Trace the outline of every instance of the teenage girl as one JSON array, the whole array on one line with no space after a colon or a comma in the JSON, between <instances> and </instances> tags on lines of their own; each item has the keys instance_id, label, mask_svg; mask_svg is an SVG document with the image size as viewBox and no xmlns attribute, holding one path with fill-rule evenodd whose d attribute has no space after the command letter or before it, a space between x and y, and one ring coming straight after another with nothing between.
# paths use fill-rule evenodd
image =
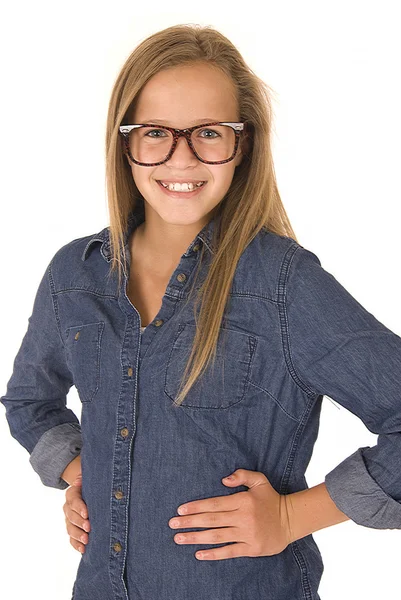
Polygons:
<instances>
[{"instance_id":1,"label":"teenage girl","mask_svg":"<svg viewBox=\"0 0 401 600\"><path fill-rule=\"evenodd\" d=\"M72 546L82 553L73 592L73 600L316 600L324 563L311 533L350 519L371 529L401 528L401 338L378 321L323 268L317 256L298 243L277 190L271 150L271 101L267 86L251 71L232 42L210 27L179 25L161 31L144 40L129 56L115 82L107 117L106 162L110 226L95 234L70 241L56 252L43 275L29 322L3 402L12 434L29 452L31 463L45 485L66 490L65 517ZM318 432L322 396L330 396L360 418L371 432L379 434L377 446L360 448L325 476L325 481L308 489L305 473ZM66 394L74 383L82 402L81 422L66 406Z\"/></svg>"}]
</instances>

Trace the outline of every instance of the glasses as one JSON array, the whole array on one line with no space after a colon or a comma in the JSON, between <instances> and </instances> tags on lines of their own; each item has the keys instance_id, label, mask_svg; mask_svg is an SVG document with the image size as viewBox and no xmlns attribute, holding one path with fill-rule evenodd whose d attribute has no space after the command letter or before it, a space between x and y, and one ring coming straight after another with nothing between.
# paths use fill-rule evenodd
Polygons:
<instances>
[{"instance_id":1,"label":"glasses","mask_svg":"<svg viewBox=\"0 0 401 600\"><path fill-rule=\"evenodd\" d=\"M196 157L202 162L208 164L223 164L233 160L237 153L241 133L243 132L245 123L241 122L212 122L184 129L180 129L152 124L143 124L123 125L119 126L119 133L123 138L124 151L134 163L143 166L156 166L162 164L170 159L177 145L179 137L185 137L190 148Z\"/></svg>"}]
</instances>

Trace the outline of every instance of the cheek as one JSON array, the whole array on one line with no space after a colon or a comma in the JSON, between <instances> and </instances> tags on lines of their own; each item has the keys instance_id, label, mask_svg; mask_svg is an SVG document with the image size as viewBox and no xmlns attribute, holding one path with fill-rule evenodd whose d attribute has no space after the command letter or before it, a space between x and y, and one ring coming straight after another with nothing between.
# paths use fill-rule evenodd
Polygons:
<instances>
[{"instance_id":1,"label":"cheek","mask_svg":"<svg viewBox=\"0 0 401 600\"><path fill-rule=\"evenodd\" d=\"M156 182L155 182L153 177L151 168L141 167L135 165L130 167L131 169L133 178L136 185L139 190L144 189Z\"/></svg>"},{"instance_id":2,"label":"cheek","mask_svg":"<svg viewBox=\"0 0 401 600\"><path fill-rule=\"evenodd\" d=\"M231 184L234 173L234 169L230 166L226 166L222 165L220 170L213 173L214 185L220 190L224 190L224 194L228 190Z\"/></svg>"}]
</instances>

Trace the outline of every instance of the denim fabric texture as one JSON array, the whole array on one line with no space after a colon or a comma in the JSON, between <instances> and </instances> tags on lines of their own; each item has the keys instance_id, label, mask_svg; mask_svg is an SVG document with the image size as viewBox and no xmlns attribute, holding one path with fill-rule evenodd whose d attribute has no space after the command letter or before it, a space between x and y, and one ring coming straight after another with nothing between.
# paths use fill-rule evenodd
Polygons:
<instances>
[{"instance_id":1,"label":"denim fabric texture","mask_svg":"<svg viewBox=\"0 0 401 600\"><path fill-rule=\"evenodd\" d=\"M80 560L72 598L78 600L319 600L318 587L323 571L322 556L311 534L293 543L278 555L206 561L196 560L195 551L219 544L177 545L168 523L181 503L248 490L244 485L228 489L220 480L240 467L263 472L280 495L308 488L305 475L318 432L322 399L325 394L359 417L372 433L378 434L377 446L359 448L325 476L326 487L337 506L357 524L376 529L401 529L401 338L378 321L322 266L318 257L291 238L262 230L244 251L238 264L220 332L215 363L193 387L181 407L172 406L195 333L193 299L188 297L197 267L201 266L195 287L201 286L214 253L212 234L215 221L211 220L190 244L169 280L158 316L141 332L140 316L126 295L127 274L118 288L116 274L107 278L111 259L109 229L67 243L54 254L40 282L26 332L15 360L5 395L1 397L12 436L29 451L31 464L45 485L64 490L68 486L60 477L68 463L80 453L82 462L82 496L88 507L91 530L85 552ZM124 241L127 253L126 275L131 261L127 237L145 218L140 207L131 213ZM75 385L82 403L81 423L65 403L70 386ZM200 246L206 251L200 265Z\"/></svg>"}]
</instances>

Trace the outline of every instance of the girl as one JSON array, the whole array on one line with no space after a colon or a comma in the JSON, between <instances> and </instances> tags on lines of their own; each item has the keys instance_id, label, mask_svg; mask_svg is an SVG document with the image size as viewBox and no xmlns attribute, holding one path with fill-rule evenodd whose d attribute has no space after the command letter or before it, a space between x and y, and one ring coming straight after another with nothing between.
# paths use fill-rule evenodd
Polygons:
<instances>
[{"instance_id":1,"label":"girl","mask_svg":"<svg viewBox=\"0 0 401 600\"><path fill-rule=\"evenodd\" d=\"M56 252L44 273L6 395L2 397L12 435L30 452L30 462L45 485L67 490L64 511L72 545L83 553L73 591L73 600L210 600L316 600L324 564L311 533L348 519L372 529L401 528L401 339L362 307L296 238L277 190L271 150L271 102L267 86L252 72L230 40L209 27L178 25L152 35L132 51L114 85L108 112L106 146L110 226L93 235L71 241ZM331 397L358 416L379 437L377 446L360 448L325 476L325 482L308 489L305 474L317 435L323 395ZM82 401L81 424L66 404L66 394L74 383Z\"/></svg>"}]
</instances>

